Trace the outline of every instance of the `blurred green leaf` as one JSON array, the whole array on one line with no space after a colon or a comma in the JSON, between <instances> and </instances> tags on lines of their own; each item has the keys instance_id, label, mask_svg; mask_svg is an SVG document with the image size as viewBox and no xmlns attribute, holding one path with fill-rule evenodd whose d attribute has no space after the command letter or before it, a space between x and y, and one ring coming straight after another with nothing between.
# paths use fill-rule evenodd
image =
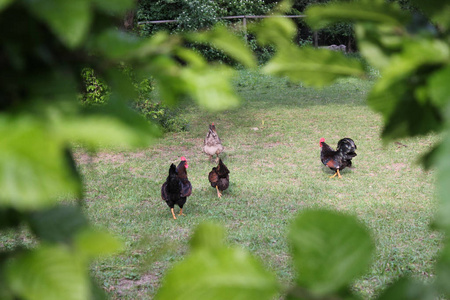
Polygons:
<instances>
[{"instance_id":1,"label":"blurred green leaf","mask_svg":"<svg viewBox=\"0 0 450 300\"><path fill-rule=\"evenodd\" d=\"M194 247L191 254L184 260L173 267L166 276L163 284L156 295L156 299L212 299L216 300L227 299L273 299L279 288L278 284L274 275L263 268L262 264L242 248L229 248L219 245L213 245L208 239L219 242L215 234L223 231L210 224L199 227L194 234L195 239L192 243Z\"/></svg>"},{"instance_id":2,"label":"blurred green leaf","mask_svg":"<svg viewBox=\"0 0 450 300\"><path fill-rule=\"evenodd\" d=\"M431 20L440 27L444 32L450 28L450 3L446 0L430 0L426 1L416 0L412 0L413 5L418 8L428 16L430 20Z\"/></svg>"},{"instance_id":3,"label":"blurred green leaf","mask_svg":"<svg viewBox=\"0 0 450 300\"><path fill-rule=\"evenodd\" d=\"M293 39L297 32L297 29L294 22L288 18L276 17L272 18L266 18L260 23L249 27L251 31L257 33L257 39L259 43L263 45L267 45L274 44L279 48L283 48L283 47L292 43Z\"/></svg>"},{"instance_id":4,"label":"blurred green leaf","mask_svg":"<svg viewBox=\"0 0 450 300\"><path fill-rule=\"evenodd\" d=\"M354 217L341 214L337 212L322 210L309 210L301 213L295 220L291 226L289 236L292 246L294 264L299 274L297 281L298 285L305 288L316 296L336 293L350 284L352 280L366 271L371 261L374 250L374 245L368 230Z\"/></svg>"},{"instance_id":5,"label":"blurred green leaf","mask_svg":"<svg viewBox=\"0 0 450 300\"><path fill-rule=\"evenodd\" d=\"M409 14L400 8L397 3L391 3L381 0L374 1L362 0L364 1L338 2L326 5L311 5L305 12L307 16L306 20L309 25L316 29L320 29L342 21L355 22L355 32L357 37L358 47L368 62L377 68L381 69L389 65L391 55L395 53L401 49L404 41L405 27L410 19Z\"/></svg>"},{"instance_id":6,"label":"blurred green leaf","mask_svg":"<svg viewBox=\"0 0 450 300\"><path fill-rule=\"evenodd\" d=\"M385 82L390 82L406 76L415 70L426 64L430 65L433 64L445 63L449 55L449 46L445 43L439 40L423 39L418 40L398 36L388 29L384 33L379 29L373 32L363 32L363 25L357 28L357 33L360 39L360 45L362 53L367 57L371 63L382 70L383 74L383 78Z\"/></svg>"},{"instance_id":7,"label":"blurred green leaf","mask_svg":"<svg viewBox=\"0 0 450 300\"><path fill-rule=\"evenodd\" d=\"M397 138L409 137L410 136L424 135L431 132L438 132L442 127L442 117L439 110L428 102L422 104L417 101L413 101L413 95L409 93L405 93L400 99L395 109L386 121L385 127L383 128L382 137L387 141Z\"/></svg>"},{"instance_id":8,"label":"blurred green leaf","mask_svg":"<svg viewBox=\"0 0 450 300\"><path fill-rule=\"evenodd\" d=\"M436 72L429 77L428 84L428 92L433 103L434 104L439 107L444 107L450 103L450 84L449 86L450 78L450 66L446 67Z\"/></svg>"},{"instance_id":9,"label":"blurred green leaf","mask_svg":"<svg viewBox=\"0 0 450 300\"><path fill-rule=\"evenodd\" d=\"M8 117L0 114L0 133L4 137L0 146L0 205L20 209L33 209L54 204L61 195L77 197L80 189L80 183L67 168L67 161L64 151L64 143L47 128L41 121L26 115L18 117Z\"/></svg>"},{"instance_id":10,"label":"blurred green leaf","mask_svg":"<svg viewBox=\"0 0 450 300\"><path fill-rule=\"evenodd\" d=\"M14 209L8 208L2 209L4 208L0 209L0 230L12 227L18 227L22 219L22 216L20 212Z\"/></svg>"},{"instance_id":11,"label":"blurred green leaf","mask_svg":"<svg viewBox=\"0 0 450 300\"><path fill-rule=\"evenodd\" d=\"M0 11L4 9L14 1L16 0L0 0Z\"/></svg>"},{"instance_id":12,"label":"blurred green leaf","mask_svg":"<svg viewBox=\"0 0 450 300\"><path fill-rule=\"evenodd\" d=\"M342 288L339 292L332 295L319 296L315 294L303 287L297 285L290 288L284 300L323 300L336 300L340 299L351 300L362 300L357 295L353 295L350 287Z\"/></svg>"},{"instance_id":13,"label":"blurred green leaf","mask_svg":"<svg viewBox=\"0 0 450 300\"><path fill-rule=\"evenodd\" d=\"M434 158L435 164L438 168L437 183L437 187L439 203L439 208L436 212L436 217L435 222L439 229L444 230L448 235L450 232L450 194L448 191L448 187L450 187L450 135L447 131L442 141L440 146L436 149Z\"/></svg>"},{"instance_id":14,"label":"blurred green leaf","mask_svg":"<svg viewBox=\"0 0 450 300\"><path fill-rule=\"evenodd\" d=\"M86 108L81 114L62 114L52 118L54 131L62 140L78 142L91 148L103 147L124 148L143 147L147 146L155 140L161 133L157 126L149 122L142 116L132 109L127 105L137 94L129 77L116 69L111 68L105 75L109 85L113 91L106 105Z\"/></svg>"},{"instance_id":15,"label":"blurred green leaf","mask_svg":"<svg viewBox=\"0 0 450 300\"><path fill-rule=\"evenodd\" d=\"M368 97L368 104L375 110L381 113L384 117L386 124L383 133L383 137L388 139L425 134L431 131L439 130L442 126L442 116L427 92L430 89L427 87L429 78L446 60L449 54L449 47L440 41L434 41L423 39L419 41L405 41L405 49L401 52L393 57L388 65L383 71L382 76L375 84Z\"/></svg>"},{"instance_id":16,"label":"blurred green leaf","mask_svg":"<svg viewBox=\"0 0 450 300\"><path fill-rule=\"evenodd\" d=\"M122 115L118 118L111 115L104 111L91 112L84 117L76 117L68 118L63 122L54 124L59 126L57 132L62 136L72 141L80 143L90 148L107 147L126 149L134 147L145 147L152 143L160 134L160 132L155 125L153 125L127 107L123 107ZM128 123L127 117L134 117L134 122L139 124ZM119 111L112 109L114 114L119 115Z\"/></svg>"},{"instance_id":17,"label":"blurred green leaf","mask_svg":"<svg viewBox=\"0 0 450 300\"><path fill-rule=\"evenodd\" d=\"M186 95L186 83L183 78L179 77L182 71L180 66L175 61L175 60L167 56L161 56L157 56L152 59L152 62L148 69L157 83L163 100L165 104L172 106L176 104L179 98ZM200 68L205 68L204 61L201 57L198 63Z\"/></svg>"},{"instance_id":18,"label":"blurred green leaf","mask_svg":"<svg viewBox=\"0 0 450 300\"><path fill-rule=\"evenodd\" d=\"M234 71L230 68L225 66L208 66L210 67L198 68L183 68L180 75L185 84L187 94L193 97L200 106L211 111L218 111L237 107L240 102L235 93L230 83L230 81Z\"/></svg>"},{"instance_id":19,"label":"blurred green leaf","mask_svg":"<svg viewBox=\"0 0 450 300\"><path fill-rule=\"evenodd\" d=\"M216 300L225 299L253 299L257 300L268 299L273 299L279 289L274 275L265 270L260 263L242 249L233 248L228 249L218 249L213 252L204 250L194 252L181 263L177 265L166 275L165 280L158 292L156 299L212 299Z\"/></svg>"},{"instance_id":20,"label":"blurred green leaf","mask_svg":"<svg viewBox=\"0 0 450 300\"><path fill-rule=\"evenodd\" d=\"M399 33L397 29L392 26L378 25L367 23L363 24L359 23L355 25L355 31L358 41L358 47L360 52L371 65L381 70L390 65L390 61L393 55L401 51L404 44L405 37Z\"/></svg>"},{"instance_id":21,"label":"blurred green leaf","mask_svg":"<svg viewBox=\"0 0 450 300\"><path fill-rule=\"evenodd\" d=\"M274 10L272 11L275 13L284 14L289 13L292 8L294 0L283 0L278 2Z\"/></svg>"},{"instance_id":22,"label":"blurred green leaf","mask_svg":"<svg viewBox=\"0 0 450 300\"><path fill-rule=\"evenodd\" d=\"M181 39L177 36L171 36L164 32L158 33L149 38L140 38L137 36L121 31L111 29L102 33L91 46L95 51L99 51L107 57L111 59L128 60L135 58L144 58L148 56L155 55L168 54L172 52L176 45L180 43ZM143 68L145 65L141 65Z\"/></svg>"},{"instance_id":23,"label":"blurred green leaf","mask_svg":"<svg viewBox=\"0 0 450 300\"><path fill-rule=\"evenodd\" d=\"M368 98L369 103L375 110L380 112L386 117L393 111L396 106L397 99L401 99L403 94L407 93L414 94L412 91L420 84L424 85L430 72L434 71L436 65L446 62L449 52L449 47L440 41L422 40L420 41L405 41L405 50L394 56L387 67L383 71L383 75L376 83ZM418 81L421 77L421 82Z\"/></svg>"},{"instance_id":24,"label":"blurred green leaf","mask_svg":"<svg viewBox=\"0 0 450 300\"><path fill-rule=\"evenodd\" d=\"M141 68L148 71L160 85L160 91L164 102L170 105L174 104L183 96L191 96L201 106L207 109L216 111L235 107L240 103L229 82L232 75L232 69L225 66L209 66L200 56L188 51L184 51L178 47L179 39L171 37L164 33L143 41L134 37L124 34L119 34L111 31L104 34L100 39L97 48L103 52L111 58L125 57L129 59L150 56L148 66L140 65ZM122 80L115 80L120 90L111 85L114 92L110 97L120 97L116 94L121 92L121 97L130 97L129 93L122 92L126 78ZM178 55L187 60L188 66L182 67L169 55Z\"/></svg>"},{"instance_id":25,"label":"blurred green leaf","mask_svg":"<svg viewBox=\"0 0 450 300\"><path fill-rule=\"evenodd\" d=\"M60 206L53 207L49 209L36 211L30 214L28 219L32 232L40 239L49 242L55 242L53 243L62 242L69 243L80 230L88 225L87 220L78 206L70 205L58 205Z\"/></svg>"},{"instance_id":26,"label":"blurred green leaf","mask_svg":"<svg viewBox=\"0 0 450 300\"><path fill-rule=\"evenodd\" d=\"M400 300L398 299L407 300L432 300L438 298L435 292L430 287L419 281L411 278L401 278L401 279L389 286L377 299L380 300Z\"/></svg>"},{"instance_id":27,"label":"blurred green leaf","mask_svg":"<svg viewBox=\"0 0 450 300\"><path fill-rule=\"evenodd\" d=\"M439 144L433 146L430 151L424 154L420 157L419 161L427 171L429 170L436 165L436 155L438 154L438 150L440 146L440 143L437 143Z\"/></svg>"},{"instance_id":28,"label":"blurred green leaf","mask_svg":"<svg viewBox=\"0 0 450 300\"><path fill-rule=\"evenodd\" d=\"M126 10L131 9L132 9L136 1L132 0L93 0L94 3L101 9L106 12L125 13Z\"/></svg>"},{"instance_id":29,"label":"blurred green leaf","mask_svg":"<svg viewBox=\"0 0 450 300\"><path fill-rule=\"evenodd\" d=\"M450 279L450 241L448 238L449 227L447 227L447 236L444 240L444 246L442 250L441 250L437 259L437 263L435 268L436 270L436 277L434 283L437 288L441 294L447 298L450 296L450 287L448 283Z\"/></svg>"},{"instance_id":30,"label":"blurred green leaf","mask_svg":"<svg viewBox=\"0 0 450 300\"><path fill-rule=\"evenodd\" d=\"M186 37L191 40L197 42L210 44L216 48L224 52L229 55L237 61L247 67L252 68L256 66L256 60L253 54L240 38L235 35L231 33L223 26L216 26L212 30L203 32L187 34Z\"/></svg>"},{"instance_id":31,"label":"blurred green leaf","mask_svg":"<svg viewBox=\"0 0 450 300\"><path fill-rule=\"evenodd\" d=\"M394 81L398 78L404 78L410 74L411 72L420 68L424 65L434 65L447 63L450 53L449 45L442 41L436 40L420 39L422 40L404 40L404 48L402 52L392 58L390 66L383 73L383 75L389 77L388 80Z\"/></svg>"},{"instance_id":32,"label":"blurred green leaf","mask_svg":"<svg viewBox=\"0 0 450 300\"><path fill-rule=\"evenodd\" d=\"M6 278L13 292L20 297L29 300L59 300L63 299L68 300L84 300L88 299L89 291L88 273L87 266L83 265L71 251L65 247L61 246L42 246L34 250L22 254L12 259L5 269Z\"/></svg>"},{"instance_id":33,"label":"blurred green leaf","mask_svg":"<svg viewBox=\"0 0 450 300\"><path fill-rule=\"evenodd\" d=\"M224 246L225 234L224 229L220 226L213 223L201 223L197 228L192 237L190 241L190 245L192 250L206 249L210 250L223 248Z\"/></svg>"},{"instance_id":34,"label":"blurred green leaf","mask_svg":"<svg viewBox=\"0 0 450 300\"><path fill-rule=\"evenodd\" d=\"M176 49L176 56L180 59L187 65L191 66L192 67L199 67L199 68L203 67L207 67L207 61L202 57L200 53L199 53L194 50L180 47Z\"/></svg>"},{"instance_id":35,"label":"blurred green leaf","mask_svg":"<svg viewBox=\"0 0 450 300\"><path fill-rule=\"evenodd\" d=\"M77 254L81 255L87 259L94 258L100 256L114 253L122 249L122 245L120 241L109 233L85 227L83 230L79 231L74 240L74 244L76 249Z\"/></svg>"},{"instance_id":36,"label":"blurred green leaf","mask_svg":"<svg viewBox=\"0 0 450 300\"><path fill-rule=\"evenodd\" d=\"M91 24L92 14L90 0L79 0L75 1L57 0L24 0L34 14L48 24L52 30L66 46L73 48L78 47L85 37Z\"/></svg>"},{"instance_id":37,"label":"blurred green leaf","mask_svg":"<svg viewBox=\"0 0 450 300\"><path fill-rule=\"evenodd\" d=\"M401 10L398 4L393 2L391 3L381 0L359 0L361 1L341 2L337 2L325 5L310 5L305 12L307 16L306 21L311 28L315 30L321 29L339 22L349 21L358 22L368 22L396 26L401 26L407 23L409 16L405 11Z\"/></svg>"},{"instance_id":38,"label":"blurred green leaf","mask_svg":"<svg viewBox=\"0 0 450 300\"><path fill-rule=\"evenodd\" d=\"M278 51L274 58L263 68L263 72L270 74L281 76L286 76L295 81L300 81L308 85L319 86L332 83L336 79L346 76L362 76L364 72L361 62L355 59L350 59L346 57L340 52L323 49L304 48L300 49L291 45Z\"/></svg>"}]
</instances>

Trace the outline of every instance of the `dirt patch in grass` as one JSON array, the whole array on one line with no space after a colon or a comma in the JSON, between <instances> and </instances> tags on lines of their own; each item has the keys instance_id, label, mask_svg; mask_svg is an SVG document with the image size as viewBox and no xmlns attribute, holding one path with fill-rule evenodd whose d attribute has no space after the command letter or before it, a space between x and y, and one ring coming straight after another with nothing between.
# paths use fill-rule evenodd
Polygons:
<instances>
[{"instance_id":1,"label":"dirt patch in grass","mask_svg":"<svg viewBox=\"0 0 450 300\"><path fill-rule=\"evenodd\" d=\"M73 154L75 161L79 164L87 164L103 162L108 163L119 164L123 164L128 160L138 158L142 158L146 157L145 151L133 152L127 152L126 154L122 153L115 153L99 152L94 154L90 154L86 152L79 151Z\"/></svg>"},{"instance_id":2,"label":"dirt patch in grass","mask_svg":"<svg viewBox=\"0 0 450 300\"><path fill-rule=\"evenodd\" d=\"M120 279L117 285L114 289L119 296L127 294L131 291L142 290L141 295L142 296L147 294L146 289L151 286L155 288L159 285L160 277L156 275L152 274L147 274L142 276L139 280L124 279Z\"/></svg>"},{"instance_id":3,"label":"dirt patch in grass","mask_svg":"<svg viewBox=\"0 0 450 300\"><path fill-rule=\"evenodd\" d=\"M408 165L404 163L394 163L394 164L386 166L387 169L396 171L396 172L406 169L404 168L408 168Z\"/></svg>"}]
</instances>

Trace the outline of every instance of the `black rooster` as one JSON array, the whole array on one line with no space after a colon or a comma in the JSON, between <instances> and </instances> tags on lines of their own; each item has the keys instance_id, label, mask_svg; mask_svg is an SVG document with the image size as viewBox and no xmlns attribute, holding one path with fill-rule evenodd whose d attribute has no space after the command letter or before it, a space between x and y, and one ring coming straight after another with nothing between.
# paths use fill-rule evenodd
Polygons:
<instances>
[{"instance_id":1,"label":"black rooster","mask_svg":"<svg viewBox=\"0 0 450 300\"><path fill-rule=\"evenodd\" d=\"M169 174L165 182L162 186L161 191L161 195L162 199L166 201L167 205L170 207L173 218L176 219L174 211L174 205L176 204L180 207L180 211L179 215L184 215L182 211L185 203L186 203L187 197L191 195L192 190L192 186L188 179L186 169L189 168L185 157L181 157L181 161L177 167L172 163L169 169Z\"/></svg>"},{"instance_id":2,"label":"black rooster","mask_svg":"<svg viewBox=\"0 0 450 300\"><path fill-rule=\"evenodd\" d=\"M226 190L229 186L229 173L230 173L228 169L222 161L223 160L219 159L219 162L217 167L212 168L212 170L209 174L208 178L210 183L212 187L216 188L218 197L221 198L222 194L221 191L222 191Z\"/></svg>"},{"instance_id":3,"label":"black rooster","mask_svg":"<svg viewBox=\"0 0 450 300\"><path fill-rule=\"evenodd\" d=\"M331 178L335 177L337 174L339 178L342 178L339 171L352 166L352 158L356 156L355 150L358 148L351 138L344 138L339 141L336 150L332 149L329 145L325 143L325 139L321 137L320 141L321 153L321 160L324 165L328 167L332 170L336 172Z\"/></svg>"}]
</instances>

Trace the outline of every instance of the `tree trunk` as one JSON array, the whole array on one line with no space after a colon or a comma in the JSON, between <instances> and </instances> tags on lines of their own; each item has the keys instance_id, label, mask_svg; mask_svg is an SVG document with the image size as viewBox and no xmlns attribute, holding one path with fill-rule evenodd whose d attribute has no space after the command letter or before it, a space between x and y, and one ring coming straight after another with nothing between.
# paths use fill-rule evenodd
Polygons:
<instances>
[{"instance_id":1,"label":"tree trunk","mask_svg":"<svg viewBox=\"0 0 450 300\"><path fill-rule=\"evenodd\" d=\"M134 27L134 21L136 13L139 3L140 0L134 0L135 4L133 8L133 9L127 11L124 16L123 21L120 25L120 28L125 31L132 31Z\"/></svg>"},{"instance_id":2,"label":"tree trunk","mask_svg":"<svg viewBox=\"0 0 450 300\"><path fill-rule=\"evenodd\" d=\"M136 11L134 8L133 10L127 11L124 18L122 28L126 31L132 31L134 26L134 19Z\"/></svg>"}]
</instances>

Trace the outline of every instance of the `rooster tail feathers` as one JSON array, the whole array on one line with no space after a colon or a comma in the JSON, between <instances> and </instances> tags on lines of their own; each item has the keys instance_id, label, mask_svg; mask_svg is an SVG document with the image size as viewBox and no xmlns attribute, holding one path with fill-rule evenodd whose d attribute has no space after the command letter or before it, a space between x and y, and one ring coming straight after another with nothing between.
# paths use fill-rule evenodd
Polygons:
<instances>
[{"instance_id":1,"label":"rooster tail feathers","mask_svg":"<svg viewBox=\"0 0 450 300\"><path fill-rule=\"evenodd\" d=\"M172 163L169 169L169 175L174 174L176 175L177 174L177 170L176 166Z\"/></svg>"},{"instance_id":2,"label":"rooster tail feathers","mask_svg":"<svg viewBox=\"0 0 450 300\"><path fill-rule=\"evenodd\" d=\"M350 138L344 138L340 140L339 140L337 148L338 151L340 151L345 154L350 155L353 157L356 156L355 149L356 151L357 147L354 141Z\"/></svg>"},{"instance_id":3,"label":"rooster tail feathers","mask_svg":"<svg viewBox=\"0 0 450 300\"><path fill-rule=\"evenodd\" d=\"M219 173L219 174L223 175L221 174L228 174L230 173L228 169L224 163L223 163L222 159L219 158L219 163L217 169Z\"/></svg>"}]
</instances>

